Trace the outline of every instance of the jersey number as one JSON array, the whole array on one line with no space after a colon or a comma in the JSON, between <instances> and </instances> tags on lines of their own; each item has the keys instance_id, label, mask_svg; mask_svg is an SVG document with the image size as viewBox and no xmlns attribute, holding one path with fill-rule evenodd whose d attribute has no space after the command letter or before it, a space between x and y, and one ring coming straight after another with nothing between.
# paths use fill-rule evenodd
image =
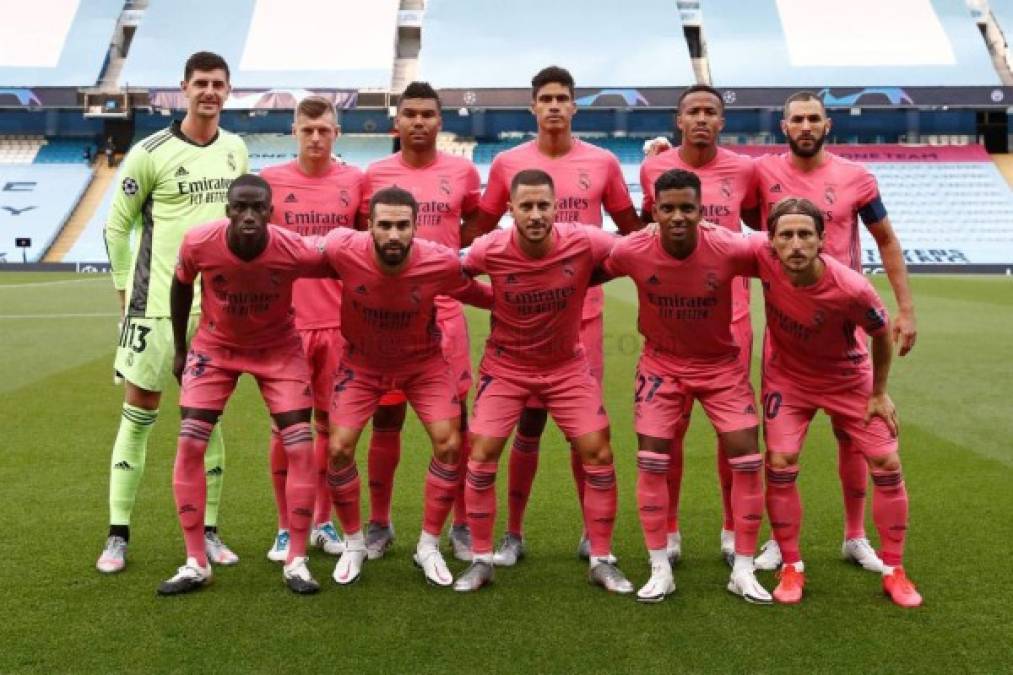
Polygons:
<instances>
[{"instance_id":1,"label":"jersey number","mask_svg":"<svg viewBox=\"0 0 1013 675\"><path fill-rule=\"evenodd\" d=\"M123 328L121 332L119 346L124 348L128 348L137 353L143 352L147 347L146 336L152 329L130 322L124 324Z\"/></svg>"},{"instance_id":2,"label":"jersey number","mask_svg":"<svg viewBox=\"0 0 1013 675\"><path fill-rule=\"evenodd\" d=\"M764 397L764 412L766 419L775 419L779 413L782 403L782 395L778 392L771 392Z\"/></svg>"},{"instance_id":3,"label":"jersey number","mask_svg":"<svg viewBox=\"0 0 1013 675\"><path fill-rule=\"evenodd\" d=\"M655 394L663 382L663 378L656 375L648 375L646 378L642 375L638 373L637 378L637 387L635 393L635 403L652 401ZM651 384L645 398L642 398L643 391L649 381Z\"/></svg>"}]
</instances>

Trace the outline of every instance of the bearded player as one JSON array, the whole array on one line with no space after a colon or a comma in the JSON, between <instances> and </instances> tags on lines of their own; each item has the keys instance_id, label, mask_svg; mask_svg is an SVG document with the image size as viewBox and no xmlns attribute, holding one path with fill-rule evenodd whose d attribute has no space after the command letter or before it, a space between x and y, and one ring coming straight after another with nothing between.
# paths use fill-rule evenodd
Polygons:
<instances>
[{"instance_id":1,"label":"bearded player","mask_svg":"<svg viewBox=\"0 0 1013 675\"><path fill-rule=\"evenodd\" d=\"M882 588L895 604L905 607L918 607L923 600L902 567L908 519L908 499L898 451L898 415L887 390L893 343L887 312L869 280L825 252L826 234L823 210L807 199L789 198L775 204L766 222L770 242L757 238L756 265L764 290L768 340L763 369L763 402L767 473L766 503L772 530L784 558L773 597L777 602L791 604L801 602L805 583L805 568L799 546L802 511L797 484L800 454L812 416L821 408L830 416L836 437L862 455L871 471L873 487L873 520L880 536ZM871 359L863 336L871 336Z\"/></svg>"},{"instance_id":2,"label":"bearded player","mask_svg":"<svg viewBox=\"0 0 1013 675\"><path fill-rule=\"evenodd\" d=\"M425 479L423 525L414 558L430 585L449 586L453 579L438 548L443 527L459 488L460 410L456 376L443 356L436 304L437 296L450 296L488 308L492 292L464 275L457 252L436 243L414 239L419 206L411 193L395 186L378 190L370 199L369 232L332 231L325 242L327 261L343 281L341 327L346 343L335 377L330 419L331 428L327 483L345 535L346 547L333 572L334 582L344 585L357 581L368 554L360 516L360 483L354 454L360 434L386 392L399 388L415 410L431 440L433 456Z\"/></svg>"},{"instance_id":3,"label":"bearded player","mask_svg":"<svg viewBox=\"0 0 1013 675\"><path fill-rule=\"evenodd\" d=\"M477 214L480 194L480 176L471 160L437 151L437 140L442 124L442 108L437 92L427 82L411 82L399 99L395 124L401 143L400 151L369 166L366 171L365 191L360 210L360 229L365 229L370 195L378 190L395 185L412 193L419 206L415 237L433 241L455 250L462 248L462 226ZM374 417L368 455L370 514L366 530L366 549L370 559L381 558L394 541L394 531L390 515L395 473L401 454L400 438L407 406L405 393L397 390L384 394ZM461 446L459 472L463 472L469 451L466 399L472 381L468 327L459 301L442 295L436 299L438 327L442 335L444 356L453 371L460 400ZM470 561L470 538L465 519L462 482L456 499L450 540L455 558Z\"/></svg>"},{"instance_id":4,"label":"bearded player","mask_svg":"<svg viewBox=\"0 0 1013 675\"><path fill-rule=\"evenodd\" d=\"M806 91L787 97L781 127L790 145L788 153L762 156L755 164L762 222L766 221L775 203L788 196L805 198L823 210L825 223L825 253L853 270L861 271L861 255L858 225L860 219L874 239L899 310L892 327L894 343L899 344L899 355L904 356L914 346L917 335L914 305L901 245L892 227L873 175L864 167L827 151L823 146L832 126L820 97ZM865 535L865 503L868 475L866 457L842 434L838 434L838 466L845 507L844 537L841 556L870 571L879 572L883 566ZM775 542L768 542L756 562L760 569L776 569L781 559Z\"/></svg>"}]
</instances>

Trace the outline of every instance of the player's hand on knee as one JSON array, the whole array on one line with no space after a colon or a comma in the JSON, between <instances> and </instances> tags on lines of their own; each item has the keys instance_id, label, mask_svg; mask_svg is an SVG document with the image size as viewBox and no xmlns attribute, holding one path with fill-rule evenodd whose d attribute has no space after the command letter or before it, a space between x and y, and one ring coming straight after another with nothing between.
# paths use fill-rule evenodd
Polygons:
<instances>
[{"instance_id":1,"label":"player's hand on knee","mask_svg":"<svg viewBox=\"0 0 1013 675\"><path fill-rule=\"evenodd\" d=\"M885 422L892 436L896 437L899 432L899 420L896 409L891 399L886 392L879 394L874 394L870 396L867 404L867 409L864 421L867 426L874 417L878 417Z\"/></svg>"}]
</instances>

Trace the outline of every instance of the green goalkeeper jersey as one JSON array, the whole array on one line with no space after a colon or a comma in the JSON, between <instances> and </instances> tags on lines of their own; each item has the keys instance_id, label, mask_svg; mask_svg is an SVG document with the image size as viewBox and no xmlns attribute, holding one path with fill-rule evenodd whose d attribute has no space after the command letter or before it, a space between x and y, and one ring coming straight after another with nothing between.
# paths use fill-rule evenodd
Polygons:
<instances>
[{"instance_id":1,"label":"green goalkeeper jersey","mask_svg":"<svg viewBox=\"0 0 1013 675\"><path fill-rule=\"evenodd\" d=\"M134 145L124 159L115 196L105 230L105 235L114 284L117 290L126 290L126 316L155 318L170 316L170 286L179 248L185 232L195 226L224 217L228 189L235 178L249 170L247 150L240 136L221 130L208 144L198 145L182 134L179 121L174 121L168 129L155 133ZM195 296L194 309L198 311L199 291Z\"/></svg>"}]
</instances>

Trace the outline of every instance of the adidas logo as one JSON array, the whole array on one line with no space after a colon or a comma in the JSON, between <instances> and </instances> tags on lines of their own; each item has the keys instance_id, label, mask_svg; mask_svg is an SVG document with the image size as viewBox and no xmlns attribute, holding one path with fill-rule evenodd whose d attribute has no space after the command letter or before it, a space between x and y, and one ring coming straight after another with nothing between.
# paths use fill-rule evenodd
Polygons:
<instances>
[{"instance_id":1,"label":"adidas logo","mask_svg":"<svg viewBox=\"0 0 1013 675\"><path fill-rule=\"evenodd\" d=\"M134 467L126 461L124 460L115 464L114 467L115 469L124 470L128 471L133 470Z\"/></svg>"},{"instance_id":2,"label":"adidas logo","mask_svg":"<svg viewBox=\"0 0 1013 675\"><path fill-rule=\"evenodd\" d=\"M516 284L517 280L516 276L512 274L508 274L506 278L506 283L509 284Z\"/></svg>"},{"instance_id":3,"label":"adidas logo","mask_svg":"<svg viewBox=\"0 0 1013 675\"><path fill-rule=\"evenodd\" d=\"M750 404L745 407L744 412L746 414L755 414L756 412L755 408L753 404Z\"/></svg>"},{"instance_id":4,"label":"adidas logo","mask_svg":"<svg viewBox=\"0 0 1013 675\"><path fill-rule=\"evenodd\" d=\"M606 415L606 411L603 406L600 406L597 412L597 415L602 416Z\"/></svg>"},{"instance_id":5,"label":"adidas logo","mask_svg":"<svg viewBox=\"0 0 1013 675\"><path fill-rule=\"evenodd\" d=\"M782 192L782 188L780 184L781 183L775 183L774 185L770 187L769 192L774 193L780 193Z\"/></svg>"},{"instance_id":6,"label":"adidas logo","mask_svg":"<svg viewBox=\"0 0 1013 675\"><path fill-rule=\"evenodd\" d=\"M653 285L659 285L660 281L656 275L653 274L648 278L647 283Z\"/></svg>"},{"instance_id":7,"label":"adidas logo","mask_svg":"<svg viewBox=\"0 0 1013 675\"><path fill-rule=\"evenodd\" d=\"M174 174L176 178L185 177L189 175L189 172L181 165Z\"/></svg>"},{"instance_id":8,"label":"adidas logo","mask_svg":"<svg viewBox=\"0 0 1013 675\"><path fill-rule=\"evenodd\" d=\"M294 193L289 193L284 200L284 203L296 203L298 200L295 195Z\"/></svg>"},{"instance_id":9,"label":"adidas logo","mask_svg":"<svg viewBox=\"0 0 1013 675\"><path fill-rule=\"evenodd\" d=\"M367 294L367 289L364 285L360 285L354 290L358 294L363 295Z\"/></svg>"},{"instance_id":10,"label":"adidas logo","mask_svg":"<svg viewBox=\"0 0 1013 675\"><path fill-rule=\"evenodd\" d=\"M220 476L223 474L223 470L221 466L216 466L211 469L207 470L206 475L209 476Z\"/></svg>"}]
</instances>

